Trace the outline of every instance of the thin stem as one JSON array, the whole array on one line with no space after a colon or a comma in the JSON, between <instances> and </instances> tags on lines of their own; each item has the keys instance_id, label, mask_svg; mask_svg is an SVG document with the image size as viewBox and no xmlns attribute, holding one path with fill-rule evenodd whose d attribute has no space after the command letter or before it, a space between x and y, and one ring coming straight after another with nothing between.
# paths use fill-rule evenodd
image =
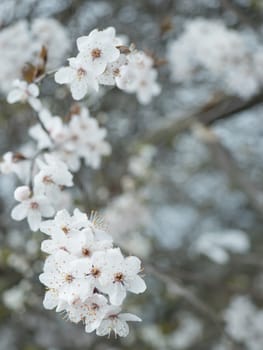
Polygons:
<instances>
[{"instance_id":1,"label":"thin stem","mask_svg":"<svg viewBox=\"0 0 263 350\"><path fill-rule=\"evenodd\" d=\"M42 149L37 152L36 153L32 158L31 161L29 175L30 173L29 180L29 185L28 185L32 192L33 186L33 177L34 167L36 160L38 157L40 155L44 153L50 149L46 148L43 148L45 149Z\"/></svg>"},{"instance_id":2,"label":"thin stem","mask_svg":"<svg viewBox=\"0 0 263 350\"><path fill-rule=\"evenodd\" d=\"M45 79L46 78L54 74L58 69L55 69L51 70L47 72L46 72L38 77L34 80L34 83L39 83Z\"/></svg>"}]
</instances>

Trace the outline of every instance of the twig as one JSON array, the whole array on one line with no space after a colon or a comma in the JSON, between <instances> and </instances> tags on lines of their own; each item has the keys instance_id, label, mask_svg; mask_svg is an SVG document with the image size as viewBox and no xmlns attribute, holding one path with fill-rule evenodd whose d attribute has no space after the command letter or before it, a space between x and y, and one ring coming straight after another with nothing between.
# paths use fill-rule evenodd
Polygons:
<instances>
[{"instance_id":1,"label":"twig","mask_svg":"<svg viewBox=\"0 0 263 350\"><path fill-rule=\"evenodd\" d=\"M53 139L51 137L50 133L44 124L40 117L38 113L35 113L35 115L39 123L44 131L47 135L49 139L52 144L54 143Z\"/></svg>"},{"instance_id":2,"label":"twig","mask_svg":"<svg viewBox=\"0 0 263 350\"><path fill-rule=\"evenodd\" d=\"M215 324L215 325L231 343L235 350L244 350L243 346L236 341L224 328L224 323L214 310L213 310L187 288L173 280L172 278L164 273L159 271L151 265L146 265L144 270L154 276L165 284L170 293L174 294L183 298L197 310L200 312Z\"/></svg>"},{"instance_id":3,"label":"twig","mask_svg":"<svg viewBox=\"0 0 263 350\"><path fill-rule=\"evenodd\" d=\"M46 72L38 77L34 80L34 83L39 83L47 77L49 77L49 76L54 74L58 69L54 69L52 70L51 70L47 72Z\"/></svg>"},{"instance_id":4,"label":"twig","mask_svg":"<svg viewBox=\"0 0 263 350\"><path fill-rule=\"evenodd\" d=\"M33 186L33 175L34 167L36 160L38 157L38 156L47 151L49 150L46 148L44 149L42 149L37 152L36 153L32 158L31 161L29 174L30 176L29 181L29 185L28 185L31 190L32 190Z\"/></svg>"},{"instance_id":5,"label":"twig","mask_svg":"<svg viewBox=\"0 0 263 350\"><path fill-rule=\"evenodd\" d=\"M149 273L165 283L171 293L175 295L183 297L186 300L193 306L203 314L205 315L218 326L220 326L221 321L220 320L214 311L210 309L207 305L193 294L190 290L179 284L175 281L169 276L159 271L151 265L146 265L145 267L145 271Z\"/></svg>"}]
</instances>

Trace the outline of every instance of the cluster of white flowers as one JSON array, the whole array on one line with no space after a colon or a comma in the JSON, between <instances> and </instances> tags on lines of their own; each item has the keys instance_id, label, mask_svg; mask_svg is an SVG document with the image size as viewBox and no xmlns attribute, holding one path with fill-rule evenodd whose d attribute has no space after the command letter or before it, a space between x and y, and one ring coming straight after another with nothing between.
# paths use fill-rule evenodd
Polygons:
<instances>
[{"instance_id":1,"label":"cluster of white flowers","mask_svg":"<svg viewBox=\"0 0 263 350\"><path fill-rule=\"evenodd\" d=\"M92 90L98 91L100 85L115 85L122 90L129 93L136 93L140 103L145 104L149 103L153 97L160 93L160 86L156 83L157 72L153 67L153 59L141 51L134 50L133 48L123 47L121 38L116 37L114 28L110 27L101 31L95 29L87 36L77 38L77 45L79 52L77 56L68 59L70 66L60 68L55 75L55 81L60 84L69 84L72 95L75 100L80 100Z\"/></svg>"},{"instance_id":2,"label":"cluster of white flowers","mask_svg":"<svg viewBox=\"0 0 263 350\"><path fill-rule=\"evenodd\" d=\"M19 221L26 219L32 231L40 230L49 235L49 239L42 242L41 250L49 254L44 266L44 271L40 276L40 280L48 288L43 305L48 309L56 308L58 312L64 311L72 322L84 322L86 332L96 331L97 335L110 335L111 331L120 336L127 336L129 329L127 321L142 321L137 316L127 313L121 313L121 307L128 291L136 294L144 292L146 288L145 281L138 275L141 271L141 261L135 256L124 257L119 248L114 248L112 237L99 226L96 217L89 218L76 208L71 216L66 209L65 188L74 186L72 173L79 171L82 159L86 165L96 169L100 167L101 157L110 153L112 147L105 141L106 129L100 127L96 119L90 116L88 108L73 105L67 120L52 115L39 98L39 88L36 80L31 83L17 79L7 97L9 103L28 103L37 115L38 123L29 128L29 134L36 142L36 148L30 154L7 152L0 163L0 171L5 174L15 173L24 185L15 188L14 197L19 202L10 213L13 219ZM128 61L144 66L139 69L151 69L150 58L139 52L132 52L127 56L120 53L119 44L112 27L100 32L96 29L87 37L80 37L77 42L80 53L76 58L70 59L70 67L60 68L55 77L58 82L71 76L70 84L74 99L81 99L91 86L96 90L104 78L104 85L114 76L114 80L122 79L117 71L121 71L123 62L129 67ZM131 90L129 83L127 92L136 91L140 100L149 101L155 92L146 87L141 89ZM45 23L38 22L37 28L45 42L51 37L43 33ZM43 221L43 217L51 220Z\"/></svg>"},{"instance_id":3,"label":"cluster of white flowers","mask_svg":"<svg viewBox=\"0 0 263 350\"><path fill-rule=\"evenodd\" d=\"M62 62L65 55L69 48L70 44L68 36L64 28L55 19L47 18L36 18L30 23L24 20L19 21L0 31L0 45L2 53L0 59L0 89L5 92L9 90L14 79L21 78L21 73L23 68L26 63L37 64L38 56L43 45L48 49L48 55L47 68L48 70L57 68Z\"/></svg>"},{"instance_id":4,"label":"cluster of white flowers","mask_svg":"<svg viewBox=\"0 0 263 350\"><path fill-rule=\"evenodd\" d=\"M237 296L232 299L228 308L224 313L224 318L226 322L226 328L230 335L235 339L240 342L244 344L248 350L261 350L263 342L263 311L258 309L256 307L248 296Z\"/></svg>"},{"instance_id":5,"label":"cluster of white flowers","mask_svg":"<svg viewBox=\"0 0 263 350\"><path fill-rule=\"evenodd\" d=\"M66 210L59 211L53 220L44 221L41 225L41 231L49 235L49 239L42 242L42 250L49 254L44 266L44 271L40 276L40 281L48 287L44 301L45 308L50 309L56 308L57 312L64 311L72 322L84 322L86 332L91 332L95 330L97 335L109 335L113 331L115 335L124 336L128 334L129 329L126 321L141 321L136 315L121 313L121 305L128 291L138 294L144 292L146 288L144 281L139 275L141 271L141 262L137 257L131 256L125 258L119 248L113 248L112 238L96 223L96 216L89 220L86 214L76 209L71 217Z\"/></svg>"},{"instance_id":6,"label":"cluster of white flowers","mask_svg":"<svg viewBox=\"0 0 263 350\"><path fill-rule=\"evenodd\" d=\"M225 89L231 94L235 94L243 98L248 98L255 94L263 84L262 66L263 56L263 46L256 42L255 38L225 27L224 23L219 21L197 18L186 23L184 33L176 40L174 40L169 43L167 56L172 74L172 79L176 82L185 82L191 79L202 69L209 73L213 81L220 81Z\"/></svg>"},{"instance_id":7,"label":"cluster of white flowers","mask_svg":"<svg viewBox=\"0 0 263 350\"><path fill-rule=\"evenodd\" d=\"M23 81L16 81L16 87L8 94L8 101L11 103L19 101L26 101L35 109L39 117L40 123L33 126L29 129L29 133L37 142L37 155L36 159L29 159L21 153L16 153L8 152L3 156L3 160L0 164L0 170L6 174L13 172L25 183L31 182L31 186L19 186L15 192L15 199L21 203L13 209L12 214L13 219L18 220L22 220L27 217L31 229L34 231L38 230L42 217L50 217L60 208L63 201L63 188L73 186L72 176L71 172L75 172L79 170L82 158L86 165L96 168L100 167L101 156L110 154L111 147L104 139L106 135L106 130L99 127L97 120L89 116L89 111L85 108L75 108L68 123L64 123L60 117L51 115L49 111L43 107L41 101L37 98L39 91L37 85L33 84L28 84Z\"/></svg>"},{"instance_id":8,"label":"cluster of white flowers","mask_svg":"<svg viewBox=\"0 0 263 350\"><path fill-rule=\"evenodd\" d=\"M17 206L13 208L11 215L13 219L19 221L27 218L31 230L36 231L39 229L42 217L50 217L54 215L56 209L60 208L60 194L63 188L73 186L72 175L69 171L67 165L56 157L48 153L44 154L44 162L41 158L36 159L37 170L32 185L28 186L27 185L19 186L15 191L14 196L16 200L20 202Z\"/></svg>"},{"instance_id":9,"label":"cluster of white flowers","mask_svg":"<svg viewBox=\"0 0 263 350\"><path fill-rule=\"evenodd\" d=\"M86 165L96 169L100 166L102 156L110 155L111 147L105 140L107 133L106 129L100 127L96 119L91 117L87 108L82 107L72 111L71 117L69 123L64 123L60 117L51 115L47 109L42 109L38 115L49 134L48 136L40 123L37 124L30 128L29 133L31 137L37 141L38 147L40 149L49 148L54 155L65 162L71 171L75 172L79 170L81 163L81 159L83 159Z\"/></svg>"}]
</instances>

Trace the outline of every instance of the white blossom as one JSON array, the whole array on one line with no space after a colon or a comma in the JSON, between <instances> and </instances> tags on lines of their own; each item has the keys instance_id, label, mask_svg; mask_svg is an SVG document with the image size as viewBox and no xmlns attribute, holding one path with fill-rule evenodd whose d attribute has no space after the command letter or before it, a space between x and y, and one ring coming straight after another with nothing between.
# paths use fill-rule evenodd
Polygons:
<instances>
[{"instance_id":1,"label":"white blossom","mask_svg":"<svg viewBox=\"0 0 263 350\"><path fill-rule=\"evenodd\" d=\"M193 248L196 252L201 253L207 256L216 263L223 264L227 263L229 260L229 252L237 253L241 254L249 251L250 243L247 236L244 232L237 230L226 230L221 232L211 232L203 233L197 240Z\"/></svg>"},{"instance_id":2,"label":"white blossom","mask_svg":"<svg viewBox=\"0 0 263 350\"><path fill-rule=\"evenodd\" d=\"M96 334L100 336L106 336L104 335L110 336L112 331L113 332L115 336L125 337L128 335L129 331L129 327L126 321L141 322L141 319L135 315L128 313L120 313L122 308L114 306L109 306L108 310L96 331Z\"/></svg>"},{"instance_id":3,"label":"white blossom","mask_svg":"<svg viewBox=\"0 0 263 350\"><path fill-rule=\"evenodd\" d=\"M9 151L3 155L3 159L0 163L0 170L3 174L7 174L14 173L19 177L19 179L26 182L28 178L28 176L30 164L29 160L22 154L20 153L14 153Z\"/></svg>"},{"instance_id":4,"label":"white blossom","mask_svg":"<svg viewBox=\"0 0 263 350\"><path fill-rule=\"evenodd\" d=\"M37 163L39 171L34 178L34 185L37 192L45 194L49 198L55 197L59 195L62 186L68 187L73 186L72 175L69 171L67 165L56 157L49 154L45 154L44 156L46 163L39 159L38 158Z\"/></svg>"},{"instance_id":5,"label":"white blossom","mask_svg":"<svg viewBox=\"0 0 263 350\"><path fill-rule=\"evenodd\" d=\"M12 82L16 79L22 79L22 71L25 64L30 63L36 66L39 62L39 53L44 45L48 52L47 70L51 70L57 68L64 59L70 44L66 30L57 20L50 18L34 18L30 23L25 20L20 20L1 30L0 35L0 46L3 51L3 53L0 58L0 89L5 92L10 90L12 87Z\"/></svg>"},{"instance_id":6,"label":"white blossom","mask_svg":"<svg viewBox=\"0 0 263 350\"><path fill-rule=\"evenodd\" d=\"M77 323L81 321L85 324L85 332L89 333L95 330L99 326L107 311L108 307L107 299L103 295L95 294L93 296L86 298L86 300L82 302L78 299L73 305L69 305L66 309L69 319L73 322Z\"/></svg>"},{"instance_id":7,"label":"white blossom","mask_svg":"<svg viewBox=\"0 0 263 350\"><path fill-rule=\"evenodd\" d=\"M153 62L152 58L151 58L141 51L135 51L130 53L127 57L127 63L119 68L119 73L116 77L116 83L119 88L129 93L136 93L138 98L139 102L143 104L147 104L151 101L153 97L159 95L161 90L160 86L156 81L157 75L157 71L153 67Z\"/></svg>"},{"instance_id":8,"label":"white blossom","mask_svg":"<svg viewBox=\"0 0 263 350\"><path fill-rule=\"evenodd\" d=\"M84 272L80 269L76 269L74 264L71 263L75 260L75 257L69 254L63 250L59 250L54 254L50 255L46 260L44 267L44 271L39 277L40 281L46 286L50 289L57 290L59 299L68 303L71 304L80 298L82 300L91 295L93 291L88 279L85 276Z\"/></svg>"},{"instance_id":9,"label":"white blossom","mask_svg":"<svg viewBox=\"0 0 263 350\"><path fill-rule=\"evenodd\" d=\"M249 297L245 295L237 295L232 298L228 307L224 312L223 316L226 323L226 330L235 340L244 344L246 349L251 350L259 350L262 348L263 334L263 328L262 323L263 317L263 313L262 309L258 309Z\"/></svg>"},{"instance_id":10,"label":"white blossom","mask_svg":"<svg viewBox=\"0 0 263 350\"><path fill-rule=\"evenodd\" d=\"M11 213L12 218L15 220L20 221L26 218L30 227L32 231L37 231L40 225L42 217L51 217L54 213L54 209L51 205L47 197L42 194L32 193L30 189L25 186L21 186L24 188L18 187L16 190L14 195L16 200L17 200L21 203L14 207Z\"/></svg>"},{"instance_id":11,"label":"white blossom","mask_svg":"<svg viewBox=\"0 0 263 350\"><path fill-rule=\"evenodd\" d=\"M63 67L58 70L55 75L55 81L60 84L69 84L72 96L75 100L81 100L87 93L91 89L98 91L98 82L96 76L92 70L87 70L85 64L84 66L83 61L79 55L69 59L69 67Z\"/></svg>"},{"instance_id":12,"label":"white blossom","mask_svg":"<svg viewBox=\"0 0 263 350\"><path fill-rule=\"evenodd\" d=\"M210 80L221 84L220 88L225 90L230 94L234 94L244 99L249 98L255 94L263 84L262 76L259 72L260 57L262 49L262 45L258 42L256 47L251 44L252 40L246 33L238 32L232 29L228 29L222 21L209 20L202 18L197 18L186 23L185 30L177 40L170 41L168 45L167 56L169 62L172 75L172 80L183 83L188 81L199 75L202 78L200 71L204 70L210 73Z\"/></svg>"},{"instance_id":13,"label":"white blossom","mask_svg":"<svg viewBox=\"0 0 263 350\"><path fill-rule=\"evenodd\" d=\"M102 291L108 293L110 300L113 305L120 305L123 301L126 296L127 291L137 294L145 292L146 287L145 283L142 278L138 275L141 270L141 264L140 260L136 257L132 256L124 258L119 248L110 249L105 252L105 269L108 271L100 277L100 282L102 287Z\"/></svg>"},{"instance_id":14,"label":"white blossom","mask_svg":"<svg viewBox=\"0 0 263 350\"><path fill-rule=\"evenodd\" d=\"M42 106L40 101L37 97L39 96L39 89L37 85L33 83L29 84L26 81L16 80L13 83L13 88L9 93L7 97L7 101L11 104L18 102L24 102L22 103L28 102L34 110L38 111L40 110Z\"/></svg>"},{"instance_id":15,"label":"white blossom","mask_svg":"<svg viewBox=\"0 0 263 350\"><path fill-rule=\"evenodd\" d=\"M115 36L115 29L112 27L108 27L107 29L100 31L98 29L94 29L88 36L79 37L77 40L77 46L81 56L82 61L87 69L93 71L96 75L100 75L105 71L107 64L116 61L120 55L120 51L116 47L118 42Z\"/></svg>"}]
</instances>

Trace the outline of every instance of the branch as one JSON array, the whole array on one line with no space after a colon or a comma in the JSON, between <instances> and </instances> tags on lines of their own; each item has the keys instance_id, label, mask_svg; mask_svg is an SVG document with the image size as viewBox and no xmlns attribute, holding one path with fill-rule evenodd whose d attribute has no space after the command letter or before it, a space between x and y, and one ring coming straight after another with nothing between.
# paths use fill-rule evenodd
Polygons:
<instances>
[{"instance_id":1,"label":"branch","mask_svg":"<svg viewBox=\"0 0 263 350\"><path fill-rule=\"evenodd\" d=\"M236 97L232 97L218 101L209 104L205 106L197 112L194 112L189 115L184 115L176 119L170 120L165 122L161 121L161 125L154 129L149 131L143 138L143 142L156 144L164 142L167 143L171 141L176 135L188 129L196 122L198 121L206 125L210 125L214 123L219 120L231 117L235 114L256 106L263 102L263 91L249 100L242 100Z\"/></svg>"},{"instance_id":2,"label":"branch","mask_svg":"<svg viewBox=\"0 0 263 350\"><path fill-rule=\"evenodd\" d=\"M188 289L182 285L179 284L175 281L169 276L159 271L151 265L146 265L145 268L146 272L148 272L164 283L169 291L174 295L179 296L183 298L197 310L200 312L215 324L215 325L231 343L233 347L233 350L244 350L244 347L240 344L226 331L224 327L224 323L214 310L213 310L194 294Z\"/></svg>"},{"instance_id":3,"label":"branch","mask_svg":"<svg viewBox=\"0 0 263 350\"><path fill-rule=\"evenodd\" d=\"M143 142L156 144L161 143L170 143L176 135L192 128L199 131L198 133L202 141L206 143L213 155L213 159L216 161L220 168L224 170L232 182L237 182L238 186L246 195L251 205L261 217L263 213L263 194L251 183L249 178L245 175L239 167L236 161L229 150L221 143L219 139L208 126L219 120L230 117L249 108L251 108L263 102L263 93L260 93L247 102L234 97L223 101L222 100L211 108L204 107L202 110L194 114L170 121L163 125L159 128L151 131L143 138Z\"/></svg>"}]
</instances>

